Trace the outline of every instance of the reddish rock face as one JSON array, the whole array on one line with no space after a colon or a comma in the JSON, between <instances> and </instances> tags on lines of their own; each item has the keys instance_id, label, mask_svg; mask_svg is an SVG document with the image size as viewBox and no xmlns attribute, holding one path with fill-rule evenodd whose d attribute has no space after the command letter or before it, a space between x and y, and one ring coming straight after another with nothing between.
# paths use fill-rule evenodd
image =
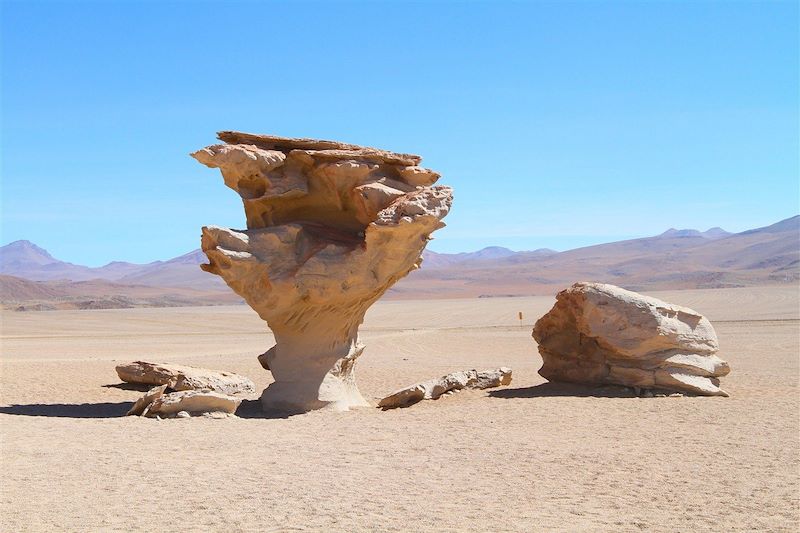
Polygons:
<instances>
[{"instance_id":1,"label":"reddish rock face","mask_svg":"<svg viewBox=\"0 0 800 533\"><path fill-rule=\"evenodd\" d=\"M452 189L433 185L440 175L418 166L421 157L330 141L285 138L223 131L218 135L226 144L213 145L192 154L201 164L221 170L226 185L241 195L248 227L242 231L212 226L203 227L202 248L210 262L201 268L218 275L264 319L275 334L276 345L258 358L276 379L263 393L263 407L304 411L326 407L341 410L368 404L357 390L353 371L356 359L364 349L358 341L358 329L368 308L397 281L419 266L423 249L451 207Z\"/></svg>"}]
</instances>

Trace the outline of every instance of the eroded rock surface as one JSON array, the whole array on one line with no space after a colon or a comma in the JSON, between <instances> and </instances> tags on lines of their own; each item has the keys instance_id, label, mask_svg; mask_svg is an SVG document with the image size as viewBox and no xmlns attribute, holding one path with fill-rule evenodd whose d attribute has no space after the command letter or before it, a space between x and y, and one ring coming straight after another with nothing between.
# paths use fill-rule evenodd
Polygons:
<instances>
[{"instance_id":1,"label":"eroded rock surface","mask_svg":"<svg viewBox=\"0 0 800 533\"><path fill-rule=\"evenodd\" d=\"M434 400L446 393L463 389L483 389L496 387L509 384L512 378L512 370L506 367L502 367L497 369L481 371L471 370L452 373L438 378L421 382L399 390L384 398L379 403L379 408L388 409L410 406L423 400Z\"/></svg>"},{"instance_id":2,"label":"eroded rock surface","mask_svg":"<svg viewBox=\"0 0 800 533\"><path fill-rule=\"evenodd\" d=\"M127 414L149 417L170 418L206 414L222 413L226 416L234 413L243 399L236 394L251 394L255 392L255 387L252 381L245 377L233 373L166 363L153 363L140 361L117 365L116 370L119 378L128 383L155 385L136 401Z\"/></svg>"},{"instance_id":3,"label":"eroded rock surface","mask_svg":"<svg viewBox=\"0 0 800 533\"><path fill-rule=\"evenodd\" d=\"M152 388L136 401L133 407L128 411L127 415L144 416L152 403L166 392L167 385L160 385Z\"/></svg>"},{"instance_id":4,"label":"eroded rock surface","mask_svg":"<svg viewBox=\"0 0 800 533\"><path fill-rule=\"evenodd\" d=\"M558 294L555 306L534 325L533 334L544 362L538 373L549 380L593 384L614 384L643 389L662 389L704 395L728 396L719 386L718 378L729 373L729 365L716 355L719 348L716 334L710 322L702 315L690 309L671 304L608 284L592 283L577 283Z\"/></svg>"},{"instance_id":5,"label":"eroded rock surface","mask_svg":"<svg viewBox=\"0 0 800 533\"><path fill-rule=\"evenodd\" d=\"M227 372L167 363L154 363L142 361L135 361L116 366L116 371L121 380L130 383L152 385L164 385L175 391L207 389L225 394L255 393L255 385L250 379L231 372Z\"/></svg>"},{"instance_id":6,"label":"eroded rock surface","mask_svg":"<svg viewBox=\"0 0 800 533\"><path fill-rule=\"evenodd\" d=\"M209 413L219 413L234 414L243 399L208 390L185 390L159 395L150 403L143 416L168 418L175 417L181 412L185 412L194 415Z\"/></svg>"},{"instance_id":7,"label":"eroded rock surface","mask_svg":"<svg viewBox=\"0 0 800 533\"><path fill-rule=\"evenodd\" d=\"M241 196L247 221L246 231L210 226L202 228L202 248L210 262L201 268L218 275L266 321L276 337L276 345L258 358L264 368L270 369L276 381L265 390L261 400L266 409L308 410L326 407L341 410L368 404L357 390L353 368L363 349L357 333L367 309L398 280L420 265L422 252L433 231L441 227L452 202L452 189L433 185L440 174L419 166L421 157L332 141L287 138L223 131L218 136L225 144L213 145L191 154L201 163L221 171L225 184Z\"/></svg>"}]
</instances>

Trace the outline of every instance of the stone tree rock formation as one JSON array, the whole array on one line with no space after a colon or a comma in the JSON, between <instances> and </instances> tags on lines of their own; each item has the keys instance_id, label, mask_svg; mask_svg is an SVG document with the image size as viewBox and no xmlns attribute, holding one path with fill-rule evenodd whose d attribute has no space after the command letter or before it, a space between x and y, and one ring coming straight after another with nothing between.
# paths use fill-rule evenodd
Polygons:
<instances>
[{"instance_id":1,"label":"stone tree rock formation","mask_svg":"<svg viewBox=\"0 0 800 533\"><path fill-rule=\"evenodd\" d=\"M217 135L225 144L212 145L191 155L204 165L220 169L225 183L242 197L248 229L236 230L212 226L202 228L202 248L210 262L201 268L222 277L270 326L277 343L258 358L263 367L271 371L275 380L262 394L262 404L266 409L307 410L326 407L339 410L368 405L357 389L353 365L364 349L358 338L358 329L368 308L397 281L419 266L422 252L433 231L445 225L441 220L448 212L452 201L452 189L434 185L440 174L419 166L421 157L331 141L285 138L227 131Z\"/></svg>"},{"instance_id":2,"label":"stone tree rock formation","mask_svg":"<svg viewBox=\"0 0 800 533\"><path fill-rule=\"evenodd\" d=\"M694 394L728 396L720 387L718 377L729 374L729 365L715 355L719 348L716 334L710 322L700 314L690 309L671 304L608 284L592 283L577 283L558 294L555 306L534 325L533 334L544 362L538 373L549 380L594 384L613 384L645 389L658 389L687 392Z\"/></svg>"}]
</instances>

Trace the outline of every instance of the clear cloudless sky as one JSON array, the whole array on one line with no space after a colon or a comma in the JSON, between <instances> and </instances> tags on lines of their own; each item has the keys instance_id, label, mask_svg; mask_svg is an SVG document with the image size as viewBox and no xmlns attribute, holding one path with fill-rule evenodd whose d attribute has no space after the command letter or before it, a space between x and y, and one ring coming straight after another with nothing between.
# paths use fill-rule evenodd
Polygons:
<instances>
[{"instance_id":1,"label":"clear cloudless sky","mask_svg":"<svg viewBox=\"0 0 800 533\"><path fill-rule=\"evenodd\" d=\"M519 249L564 248L659 233L670 227L737 231L767 225L798 213L798 2L518 2L48 2L2 1L2 243L30 239L63 260L96 266L112 260L143 262L170 258L198 247L201 225L244 226L240 199L224 186L218 171L202 167L187 154L215 141L215 132L224 129L340 140L423 155L423 164L442 173L441 183L455 187L454 207L430 248L440 252L469 251L493 244Z\"/></svg>"}]
</instances>

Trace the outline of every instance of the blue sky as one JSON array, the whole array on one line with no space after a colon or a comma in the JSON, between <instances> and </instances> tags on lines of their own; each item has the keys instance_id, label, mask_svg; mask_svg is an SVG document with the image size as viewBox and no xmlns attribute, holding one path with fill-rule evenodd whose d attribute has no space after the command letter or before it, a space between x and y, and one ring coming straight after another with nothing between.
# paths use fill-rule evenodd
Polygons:
<instances>
[{"instance_id":1,"label":"blue sky","mask_svg":"<svg viewBox=\"0 0 800 533\"><path fill-rule=\"evenodd\" d=\"M451 253L500 244L515 249L566 248L661 232L670 227L706 229L718 225L734 232L765 225L798 213L798 3L662 3L250 2L2 2L2 243L29 238L63 260L95 266L117 259L142 262L168 258L198 248L201 225L244 226L240 199L223 185L218 172L199 165L186 154L215 141L215 132L222 129L335 139L419 154L457 192L454 207L430 248Z\"/></svg>"}]
</instances>

